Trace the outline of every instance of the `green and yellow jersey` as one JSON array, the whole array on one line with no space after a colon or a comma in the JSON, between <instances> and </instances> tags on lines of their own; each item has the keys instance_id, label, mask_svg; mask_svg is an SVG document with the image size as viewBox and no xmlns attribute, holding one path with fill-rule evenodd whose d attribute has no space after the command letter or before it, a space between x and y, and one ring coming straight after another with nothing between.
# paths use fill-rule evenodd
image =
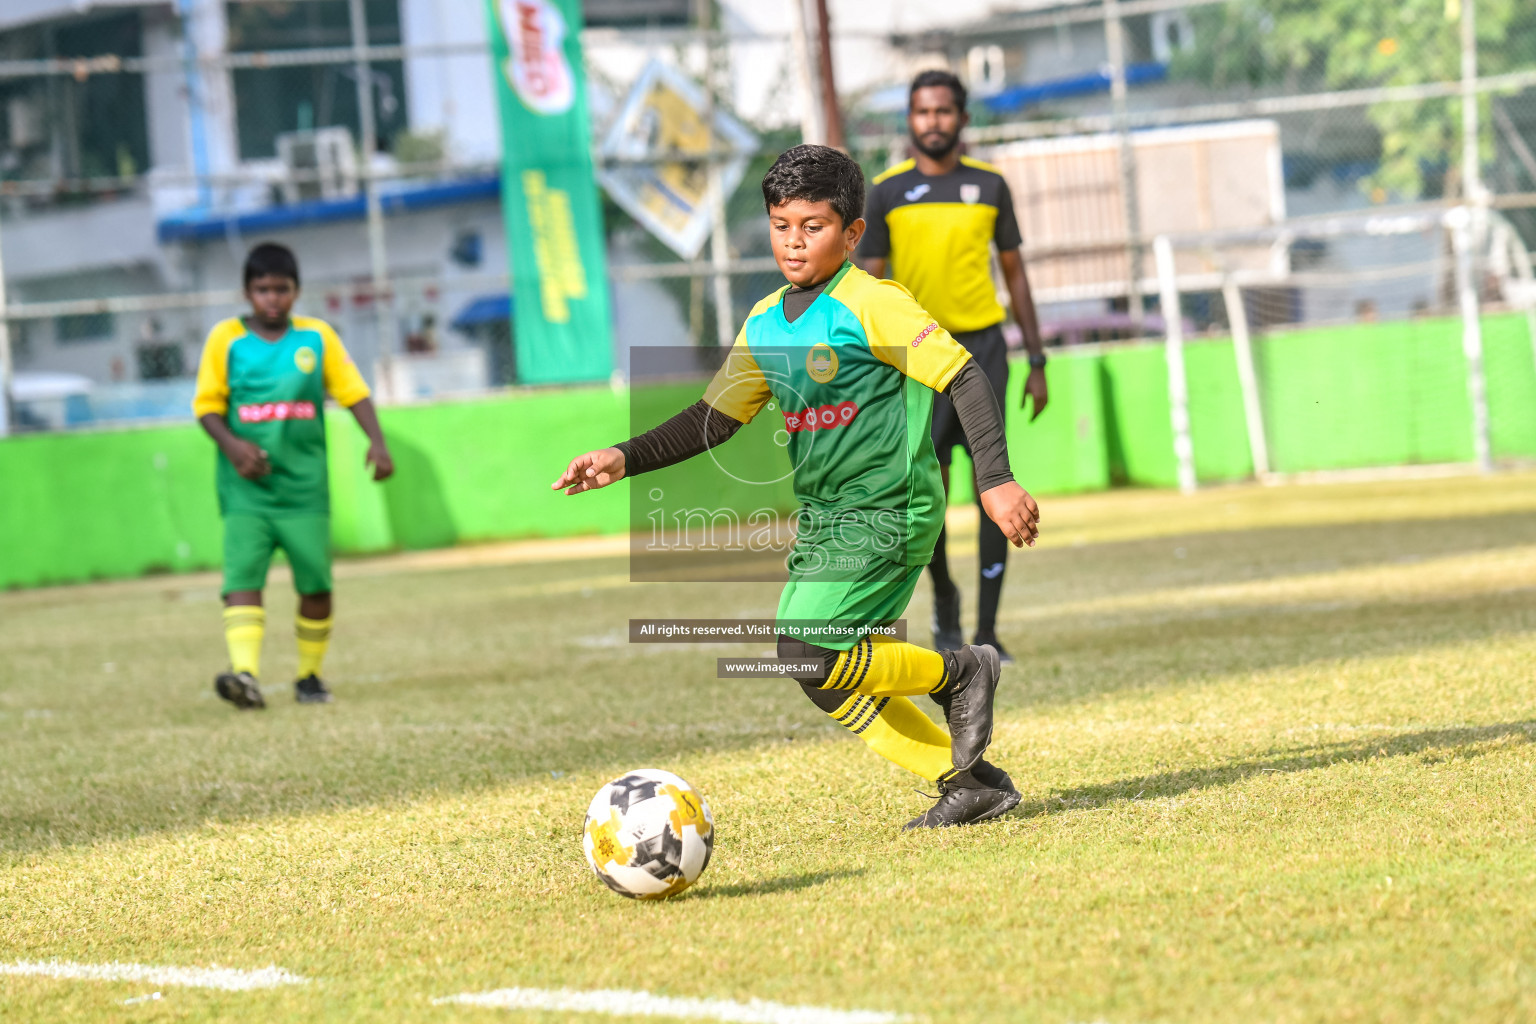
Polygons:
<instances>
[{"instance_id":1,"label":"green and yellow jersey","mask_svg":"<svg viewBox=\"0 0 1536 1024\"><path fill-rule=\"evenodd\" d=\"M908 288L916 299L948 332L979 331L1001 322L1006 314L998 299L991 271L991 248L994 243L999 250L1017 249L1022 241L1008 185L994 166L963 156L958 167L947 175L929 176L919 172L913 159L896 165L875 178L866 202L867 230L858 248L861 256L889 258L888 275Z\"/></svg>"},{"instance_id":2,"label":"green and yellow jersey","mask_svg":"<svg viewBox=\"0 0 1536 1024\"><path fill-rule=\"evenodd\" d=\"M877 279L846 262L820 295L791 323L781 307L787 286L758 302L747 318L724 365L706 390L704 400L713 408L745 424L766 407L783 416L782 439L794 468L794 489L804 513L797 524L796 556L818 551L831 555L874 554L896 567L926 566L943 523L945 497L929 429L934 394L948 386L970 356L898 283Z\"/></svg>"},{"instance_id":3,"label":"green and yellow jersey","mask_svg":"<svg viewBox=\"0 0 1536 1024\"><path fill-rule=\"evenodd\" d=\"M218 456L217 483L221 512L226 515L326 515L329 507L323 403L327 392L346 408L370 396L369 390L332 326L316 318L294 317L285 336L270 342L251 332L239 317L222 321L210 331L201 358L192 413L198 418L211 413L224 416L236 437L255 443L267 452L272 472L256 481L242 478L221 451Z\"/></svg>"}]
</instances>

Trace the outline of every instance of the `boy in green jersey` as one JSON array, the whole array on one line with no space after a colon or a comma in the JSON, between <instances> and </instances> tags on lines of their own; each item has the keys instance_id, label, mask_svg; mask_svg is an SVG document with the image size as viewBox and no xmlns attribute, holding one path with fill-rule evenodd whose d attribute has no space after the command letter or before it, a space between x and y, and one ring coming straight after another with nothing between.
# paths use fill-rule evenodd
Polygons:
<instances>
[{"instance_id":1,"label":"boy in green jersey","mask_svg":"<svg viewBox=\"0 0 1536 1024\"><path fill-rule=\"evenodd\" d=\"M701 401L655 429L617 445L576 457L552 487L575 494L682 461L721 444L765 407L781 413L799 507L789 577L778 608L780 659L817 667L792 673L815 704L879 754L940 786L939 801L907 828L958 826L999 816L1021 798L1006 772L982 758L990 739L1000 656L986 644L935 653L892 638L882 630L902 614L933 551L945 512L943 488L929 428L935 393L949 395L972 443L981 506L1016 546L1032 545L1038 531L1038 506L1011 477L1001 415L986 378L967 352L897 283L875 279L848 262L864 228L862 172L848 156L828 147L801 145L783 153L762 181L775 257L789 284L756 304ZM948 735L908 698L927 693L944 709Z\"/></svg>"},{"instance_id":2,"label":"boy in green jersey","mask_svg":"<svg viewBox=\"0 0 1536 1024\"><path fill-rule=\"evenodd\" d=\"M294 696L301 703L327 703L332 695L319 676L332 625L329 499L323 404L326 392L351 411L371 441L367 456L378 482L389 477L394 469L367 387L334 330L321 319L290 316L299 291L299 268L292 252L279 244L258 244L248 255L242 276L251 314L222 321L211 330L201 357L193 413L219 448L216 479L224 530L224 622L231 669L215 678L217 694L240 709L265 708L258 682L260 650L265 627L262 593L272 553L280 546L286 553L300 599L296 626L299 660Z\"/></svg>"}]
</instances>

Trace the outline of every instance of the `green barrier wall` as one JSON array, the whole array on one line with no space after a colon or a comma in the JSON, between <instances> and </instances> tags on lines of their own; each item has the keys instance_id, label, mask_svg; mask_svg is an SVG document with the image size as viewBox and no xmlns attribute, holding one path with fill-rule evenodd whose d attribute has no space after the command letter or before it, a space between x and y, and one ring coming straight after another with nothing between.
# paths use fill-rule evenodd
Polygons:
<instances>
[{"instance_id":1,"label":"green barrier wall","mask_svg":"<svg viewBox=\"0 0 1536 1024\"><path fill-rule=\"evenodd\" d=\"M221 527L214 490L213 464L209 443L195 427L168 427L119 432L53 434L10 438L0 444L0 585L15 586L134 576L157 571L181 571L216 565L221 554Z\"/></svg>"},{"instance_id":2,"label":"green barrier wall","mask_svg":"<svg viewBox=\"0 0 1536 1024\"><path fill-rule=\"evenodd\" d=\"M630 518L628 484L571 498L548 489L573 455L630 436L629 399L609 387L512 393L462 402L388 408L380 412L397 464L397 476L381 486L372 482L363 463L367 441L346 412L328 411L334 536L338 552L353 554L522 537L556 537L624 531ZM29 436L0 440L0 587L28 586L217 567L222 542L213 486L214 449L198 427L190 425ZM1285 472L1471 459L1472 429L1458 321L1438 319L1296 331L1255 340L1255 352L1273 467ZM1020 481L1036 494L1097 490L1116 484L1169 487L1176 483L1163 347L1154 343L1059 354L1049 365L1050 404L1034 423L1019 408L1027 367L1015 363L1007 396L1011 458ZM1200 481L1241 480L1252 472L1232 345L1227 339L1199 339L1186 347L1192 438ZM1484 319L1492 445L1497 457L1536 457L1536 351L1525 315L1499 315ZM657 391L637 415L652 419L692 401L698 386L679 387L676 397ZM953 501L971 500L970 466L957 452ZM755 424L732 445L771 446L771 432Z\"/></svg>"}]
</instances>

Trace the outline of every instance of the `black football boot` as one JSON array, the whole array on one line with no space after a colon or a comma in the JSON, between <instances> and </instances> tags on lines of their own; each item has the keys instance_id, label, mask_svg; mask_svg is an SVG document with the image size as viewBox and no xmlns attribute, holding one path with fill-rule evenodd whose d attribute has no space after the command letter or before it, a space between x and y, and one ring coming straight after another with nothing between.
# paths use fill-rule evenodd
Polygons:
<instances>
[{"instance_id":1,"label":"black football boot","mask_svg":"<svg viewBox=\"0 0 1536 1024\"><path fill-rule=\"evenodd\" d=\"M322 680L316 674L312 673L306 677L295 681L295 700L299 703L328 703L332 701L333 695Z\"/></svg>"},{"instance_id":2,"label":"black football boot","mask_svg":"<svg viewBox=\"0 0 1536 1024\"><path fill-rule=\"evenodd\" d=\"M1020 804L1021 796L1005 772L982 760L973 771L960 773L952 779L939 782L940 796L933 806L904 826L904 831L963 826L997 818ZM986 779L978 778L978 773Z\"/></svg>"},{"instance_id":3,"label":"black football boot","mask_svg":"<svg viewBox=\"0 0 1536 1024\"><path fill-rule=\"evenodd\" d=\"M973 642L977 646L991 646L998 651L1000 662L1003 666L1016 663L1014 657L1009 654L994 634L984 634L978 633Z\"/></svg>"},{"instance_id":4,"label":"black football boot","mask_svg":"<svg viewBox=\"0 0 1536 1024\"><path fill-rule=\"evenodd\" d=\"M952 680L945 689L944 711L951 735L953 769L964 772L978 763L990 742L993 728L993 704L1000 673L1000 660L997 650L990 646L965 646L953 655Z\"/></svg>"},{"instance_id":5,"label":"black football boot","mask_svg":"<svg viewBox=\"0 0 1536 1024\"><path fill-rule=\"evenodd\" d=\"M215 682L215 690L221 698L233 704L240 710L264 709L266 706L256 678L248 672L235 673L225 672L217 676Z\"/></svg>"}]
</instances>

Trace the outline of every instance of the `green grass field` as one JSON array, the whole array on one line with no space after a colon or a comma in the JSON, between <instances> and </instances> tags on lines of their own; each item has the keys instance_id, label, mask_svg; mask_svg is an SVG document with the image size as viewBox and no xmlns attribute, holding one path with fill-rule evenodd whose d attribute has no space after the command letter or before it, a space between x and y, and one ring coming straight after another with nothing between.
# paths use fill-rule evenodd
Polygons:
<instances>
[{"instance_id":1,"label":"green grass field","mask_svg":"<svg viewBox=\"0 0 1536 1024\"><path fill-rule=\"evenodd\" d=\"M1131 491L1045 502L1042 545L1013 559L1001 633L1020 661L1004 673L995 754L1026 795L1018 812L975 828L904 836L898 826L928 803L910 778L834 728L789 682L717 682L713 659L756 649L626 644L629 616L771 616L774 586L629 585L622 554L575 559L579 544L380 560L340 568L330 707L292 703L292 596L273 586L265 668L270 711L238 714L213 696L210 677L224 663L214 576L173 577L0 595L0 966L20 960L287 969L310 984L245 992L0 974L0 1017L6 1020L603 1021L643 1019L433 1004L437 998L509 987L644 990L661 995L884 1012L933 1022L1532 1021L1536 1003L1536 475L1385 484L1211 490L1194 497ZM579 848L583 809L596 787L625 768L677 770L707 794L717 822L716 856L701 882L678 900L641 904L614 897L590 875ZM973 608L975 559L959 535L961 570ZM926 584L908 615L919 637L928 617Z\"/></svg>"}]
</instances>

